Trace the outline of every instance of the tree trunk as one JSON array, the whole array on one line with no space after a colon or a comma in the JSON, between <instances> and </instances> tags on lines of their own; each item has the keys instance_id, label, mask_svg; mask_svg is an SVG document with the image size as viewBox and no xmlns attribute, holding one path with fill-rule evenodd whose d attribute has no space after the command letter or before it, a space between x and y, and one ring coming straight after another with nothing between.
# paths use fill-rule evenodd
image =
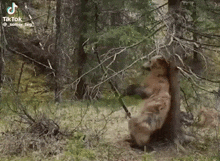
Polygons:
<instances>
[{"instance_id":1,"label":"tree trunk","mask_svg":"<svg viewBox=\"0 0 220 161\"><path fill-rule=\"evenodd\" d=\"M196 6L196 2L193 2L193 9L192 14L193 24L193 28L196 32L196 22L198 17L197 16ZM193 48L194 51L193 52L193 58L196 62L198 59L198 48L194 43ZM193 41L196 42L198 41L198 37L197 33L193 32Z\"/></svg>"},{"instance_id":2,"label":"tree trunk","mask_svg":"<svg viewBox=\"0 0 220 161\"><path fill-rule=\"evenodd\" d=\"M195 44L199 41L198 40L198 34L195 32L191 33L193 34L193 41L195 42L197 42L193 44L193 59L191 65L190 63L192 71L196 74L201 75L204 67L203 66L202 61L199 55L199 49L198 45ZM192 15L193 23L192 27L194 31L197 31L197 18L198 20L197 9L196 11L197 7L196 2L195 0L193 3Z\"/></svg>"},{"instance_id":3,"label":"tree trunk","mask_svg":"<svg viewBox=\"0 0 220 161\"><path fill-rule=\"evenodd\" d=\"M177 60L179 59L175 59L175 49L178 49L179 44L177 43L179 42L173 42L171 45L171 54L172 54L170 58L169 77L170 86L171 102L171 108L169 113L168 116L166 127L166 131L165 135L167 139L173 142L177 139L181 132L180 119L180 88L179 75L179 71L177 67L178 63ZM177 18L176 14L180 14L181 16L181 8L180 6L181 0L169 0L168 3L168 8L169 12L173 17L174 22L170 25L171 32L175 31L174 37L175 36L179 38L183 36L181 31L180 22L182 21Z\"/></svg>"},{"instance_id":4,"label":"tree trunk","mask_svg":"<svg viewBox=\"0 0 220 161\"><path fill-rule=\"evenodd\" d=\"M171 107L168 115L168 119L166 120L165 125L163 128L164 136L169 140L173 142L178 136L181 132L180 119L180 84L179 75L179 71L174 60L171 60L169 70L169 79L170 85L171 103Z\"/></svg>"},{"instance_id":5,"label":"tree trunk","mask_svg":"<svg viewBox=\"0 0 220 161\"><path fill-rule=\"evenodd\" d=\"M1 39L0 42L1 40L0 45L0 100L1 102L2 92L3 78L3 74L4 66L3 57L4 55L6 42L4 38L4 32L2 24L2 18L0 18L0 32L1 36L0 34ZM6 15L6 1L4 0L1 2L0 3L0 17L2 17Z\"/></svg>"},{"instance_id":6,"label":"tree trunk","mask_svg":"<svg viewBox=\"0 0 220 161\"><path fill-rule=\"evenodd\" d=\"M169 53L171 53L169 60L170 64L169 69L169 81L170 85L171 103L170 111L169 112L166 120L161 130L159 130L153 135L152 136L153 141L156 140L162 140L160 139L168 140L172 142L174 142L181 133L180 118L180 86L179 75L179 71L177 67L178 63L175 58L175 54L176 54L175 50L178 49L178 42L173 41L169 49ZM180 12L180 0L169 0L168 3L169 10L168 14L171 14L173 19L172 18L172 23L170 24L167 38L167 42L170 42L171 37L169 36L172 35L175 30L175 36L180 38L182 36L181 29L180 25L178 25L176 13L179 14Z\"/></svg>"},{"instance_id":7,"label":"tree trunk","mask_svg":"<svg viewBox=\"0 0 220 161\"><path fill-rule=\"evenodd\" d=\"M181 135L180 113L180 86L179 75L179 71L177 67L176 62L172 59L175 57L172 57L170 61L169 71L168 78L169 76L170 89L171 101L171 105L170 110L167 116L167 118L162 128L154 133L151 137L152 142L157 141L163 140L167 140L171 142L174 142L177 138L177 137Z\"/></svg>"},{"instance_id":8,"label":"tree trunk","mask_svg":"<svg viewBox=\"0 0 220 161\"><path fill-rule=\"evenodd\" d=\"M87 5L88 0L81 0L81 12L79 16L80 24L79 34L80 34L78 46L78 78L80 78L82 76L84 67L86 63L87 59L87 53L85 53L84 48L84 42L86 41L86 37L85 39L84 35L87 31L87 18L86 11L87 13L86 7L86 3ZM83 99L84 93L85 95L86 89L85 79L83 76L79 81L77 85L76 96L79 99Z\"/></svg>"},{"instance_id":9,"label":"tree trunk","mask_svg":"<svg viewBox=\"0 0 220 161\"><path fill-rule=\"evenodd\" d=\"M56 11L56 35L55 50L56 52L55 65L54 69L55 67L55 102L62 102L61 91L63 83L64 70L63 69L64 63L63 61L64 59L62 55L61 46L61 3L62 5L61 0L57 0Z\"/></svg>"}]
</instances>

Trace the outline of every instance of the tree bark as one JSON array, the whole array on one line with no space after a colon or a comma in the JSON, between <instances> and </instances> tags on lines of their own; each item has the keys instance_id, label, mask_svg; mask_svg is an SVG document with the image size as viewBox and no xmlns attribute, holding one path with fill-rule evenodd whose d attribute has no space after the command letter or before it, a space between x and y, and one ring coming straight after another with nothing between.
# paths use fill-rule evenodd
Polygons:
<instances>
[{"instance_id":1,"label":"tree bark","mask_svg":"<svg viewBox=\"0 0 220 161\"><path fill-rule=\"evenodd\" d=\"M167 140L174 143L177 138L181 135L180 116L180 86L179 75L179 71L177 67L179 64L177 60L175 55L178 48L179 43L174 41L170 44L169 53L171 54L169 60L170 64L169 69L169 74L168 74L170 86L171 104L170 110L168 114L167 118L161 130L158 130L153 136L152 134L152 139L153 141L162 139ZM181 29L180 25L178 25L179 21L177 18L176 14L180 14L180 0L169 0L168 3L168 14L172 15L172 19L169 28L166 42L170 42L171 37L169 36L173 34L174 30L175 32L174 36L179 38L182 36Z\"/></svg>"},{"instance_id":2,"label":"tree bark","mask_svg":"<svg viewBox=\"0 0 220 161\"><path fill-rule=\"evenodd\" d=\"M193 9L192 14L193 24L193 28L196 32L197 28L196 27L196 23L198 16L197 18L197 14L196 7L197 9L196 4L196 2L193 2ZM196 62L198 59L198 46L197 48L196 44L193 45L193 51L194 49L193 54L193 58ZM193 41L196 42L198 41L198 34L194 32L193 33Z\"/></svg>"},{"instance_id":3,"label":"tree bark","mask_svg":"<svg viewBox=\"0 0 220 161\"><path fill-rule=\"evenodd\" d=\"M199 56L199 49L198 45L195 44L198 42L198 33L194 32L192 33L193 35L193 42L197 42L193 44L193 58L191 66L192 71L196 74L201 75L204 67L203 66L201 58ZM197 8L196 1L193 2L192 11L192 15L193 23L192 27L194 31L197 31L197 18L198 20L197 10L196 10Z\"/></svg>"},{"instance_id":4,"label":"tree bark","mask_svg":"<svg viewBox=\"0 0 220 161\"><path fill-rule=\"evenodd\" d=\"M0 48L0 102L2 97L2 93L3 77L4 63L3 61L5 49L6 42L4 38L4 30L2 24L2 17L5 16L6 16L6 1L4 0L1 1L3 2L0 2L0 18L1 16L0 21L0 32L1 36L0 34L1 39L0 42L1 40L0 45L1 43Z\"/></svg>"},{"instance_id":5,"label":"tree bark","mask_svg":"<svg viewBox=\"0 0 220 161\"><path fill-rule=\"evenodd\" d=\"M81 0L81 12L79 16L80 24L79 34L80 34L78 45L78 78L80 78L83 73L83 70L87 60L87 54L84 50L84 43L86 40L85 36L84 35L87 31L87 24L86 5L88 1L89 0ZM84 93L85 95L86 89L85 79L83 76L79 81L77 85L76 96L79 99L83 99Z\"/></svg>"},{"instance_id":6,"label":"tree bark","mask_svg":"<svg viewBox=\"0 0 220 161\"><path fill-rule=\"evenodd\" d=\"M180 84L179 75L179 71L177 68L177 66L174 60L172 60L170 61L169 74L170 90L171 98L171 105L170 110L168 114L168 118L165 123L165 126L162 128L164 136L169 140L173 142L181 133L180 114Z\"/></svg>"},{"instance_id":7,"label":"tree bark","mask_svg":"<svg viewBox=\"0 0 220 161\"><path fill-rule=\"evenodd\" d=\"M180 119L180 88L179 75L179 71L177 67L178 63L177 60L179 59L175 59L175 49L178 49L177 45L178 46L179 46L178 42L173 42L171 45L171 55L169 61L170 61L169 74L170 89L171 99L171 108L169 112L168 117L166 124L166 131L165 135L167 139L173 142L177 139L181 132ZM170 31L172 32L175 31L174 37L175 36L179 38L183 37L181 30L180 24L181 20L180 20L176 17L176 13L181 15L181 5L180 7L181 0L169 0L168 3L168 8L169 14L171 14L173 18L174 22L172 23L171 24L170 29L175 29Z\"/></svg>"},{"instance_id":8,"label":"tree bark","mask_svg":"<svg viewBox=\"0 0 220 161\"><path fill-rule=\"evenodd\" d=\"M55 49L56 53L55 62L55 95L55 102L62 102L61 89L62 89L64 72L63 68L64 64L63 59L64 59L62 55L61 46L61 4L62 6L61 0L57 0L56 9L56 36Z\"/></svg>"}]
</instances>

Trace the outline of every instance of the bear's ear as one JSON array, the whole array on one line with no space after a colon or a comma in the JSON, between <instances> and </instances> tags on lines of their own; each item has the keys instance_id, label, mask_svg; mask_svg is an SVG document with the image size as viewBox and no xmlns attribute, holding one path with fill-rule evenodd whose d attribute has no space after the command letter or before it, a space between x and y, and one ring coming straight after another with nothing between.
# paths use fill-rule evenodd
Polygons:
<instances>
[{"instance_id":1,"label":"bear's ear","mask_svg":"<svg viewBox=\"0 0 220 161\"><path fill-rule=\"evenodd\" d=\"M167 67L169 66L169 62L164 58L162 57L156 60L158 61L160 65Z\"/></svg>"},{"instance_id":2,"label":"bear's ear","mask_svg":"<svg viewBox=\"0 0 220 161\"><path fill-rule=\"evenodd\" d=\"M147 62L142 65L142 69L145 70L146 70L150 71L151 61Z\"/></svg>"},{"instance_id":3,"label":"bear's ear","mask_svg":"<svg viewBox=\"0 0 220 161\"><path fill-rule=\"evenodd\" d=\"M157 59L161 62L166 62L169 66L169 62L164 56L160 55L160 57L159 55Z\"/></svg>"}]
</instances>

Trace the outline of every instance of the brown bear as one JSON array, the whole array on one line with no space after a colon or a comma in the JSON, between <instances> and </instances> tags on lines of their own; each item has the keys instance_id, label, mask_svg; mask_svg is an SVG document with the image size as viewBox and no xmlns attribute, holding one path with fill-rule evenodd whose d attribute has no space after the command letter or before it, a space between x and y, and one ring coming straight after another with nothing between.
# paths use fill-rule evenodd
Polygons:
<instances>
[{"instance_id":1,"label":"brown bear","mask_svg":"<svg viewBox=\"0 0 220 161\"><path fill-rule=\"evenodd\" d=\"M156 130L161 129L164 123L170 108L171 101L171 97L169 91L168 69L169 65L165 58L161 56L154 56L148 64L144 64L144 68L150 68L151 73L145 80L142 85L142 86L135 89L134 92L138 91L140 93L146 97L142 97L144 101L144 106L141 110L139 115L130 119L128 125L129 123L129 129L131 137L135 146L142 147L146 146L150 139L150 137Z\"/></svg>"}]
</instances>

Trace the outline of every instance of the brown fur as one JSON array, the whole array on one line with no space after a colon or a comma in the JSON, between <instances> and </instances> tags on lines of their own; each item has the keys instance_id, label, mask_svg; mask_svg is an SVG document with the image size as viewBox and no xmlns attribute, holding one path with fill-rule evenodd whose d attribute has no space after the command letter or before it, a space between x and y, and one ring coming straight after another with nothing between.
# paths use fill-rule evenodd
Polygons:
<instances>
[{"instance_id":1,"label":"brown fur","mask_svg":"<svg viewBox=\"0 0 220 161\"><path fill-rule=\"evenodd\" d=\"M143 84L146 88L145 90L149 96L148 98L144 99L144 106L141 110L140 114L136 117L131 118L131 120L129 120L129 126L130 134L134 142L137 146L141 147L145 146L149 142L151 134L153 134L156 130L160 129L163 125L167 116L167 114L170 108L170 102L171 98L169 92L168 70L168 64L164 58L160 56L156 56L151 59L151 62L147 64L150 67L151 73L146 79L143 83Z\"/></svg>"}]
</instances>

